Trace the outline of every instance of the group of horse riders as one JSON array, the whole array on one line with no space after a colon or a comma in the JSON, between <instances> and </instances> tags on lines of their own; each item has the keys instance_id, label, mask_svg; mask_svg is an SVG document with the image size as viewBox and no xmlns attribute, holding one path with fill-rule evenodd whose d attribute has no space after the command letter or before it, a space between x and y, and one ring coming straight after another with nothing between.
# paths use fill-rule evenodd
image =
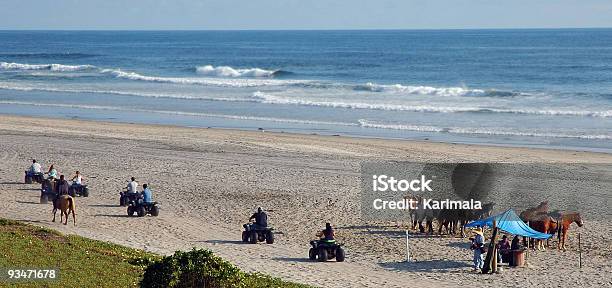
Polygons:
<instances>
[{"instance_id":1,"label":"group of horse riders","mask_svg":"<svg viewBox=\"0 0 612 288\"><path fill-rule=\"evenodd\" d=\"M71 178L72 184L69 184L64 175L60 175L58 180L58 173L53 164L51 165L46 173L42 173L42 166L34 159L28 171L29 171L30 175L34 176L38 175L42 176L47 175L47 179L51 181L58 181L56 191L55 191L57 195L62 195L69 194L69 190L70 186L77 188L81 187L83 182L83 178L80 172L76 171L74 176Z\"/></svg>"}]
</instances>

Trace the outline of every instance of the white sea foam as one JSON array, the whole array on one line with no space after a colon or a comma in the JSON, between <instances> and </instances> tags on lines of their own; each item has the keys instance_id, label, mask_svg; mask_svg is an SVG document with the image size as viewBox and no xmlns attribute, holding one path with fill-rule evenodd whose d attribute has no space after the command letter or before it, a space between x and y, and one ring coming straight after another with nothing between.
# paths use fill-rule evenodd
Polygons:
<instances>
[{"instance_id":1,"label":"white sea foam","mask_svg":"<svg viewBox=\"0 0 612 288\"><path fill-rule=\"evenodd\" d=\"M359 123L361 127L368 128L388 129L424 132L440 132L458 134L475 134L499 136L526 136L533 137L556 138L571 138L597 140L608 140L612 139L612 135L600 134L591 135L589 134L572 134L565 132L560 132L556 133L552 132L532 131L527 131L513 130L506 128L488 128L466 127L442 127L417 125L403 124L396 124L382 123L360 119Z\"/></svg>"},{"instance_id":2,"label":"white sea foam","mask_svg":"<svg viewBox=\"0 0 612 288\"><path fill-rule=\"evenodd\" d=\"M211 65L205 65L196 67L196 72L203 75L222 77L273 77L277 70L267 70L259 68L254 68L238 69L228 66L219 66L215 67Z\"/></svg>"},{"instance_id":3,"label":"white sea foam","mask_svg":"<svg viewBox=\"0 0 612 288\"><path fill-rule=\"evenodd\" d=\"M168 77L148 76L132 72L123 71L118 69L105 69L100 71L103 73L109 74L117 78L132 80L152 82L182 84L227 87L250 87L277 86L288 85L298 83L307 83L310 81L296 80L286 80L264 79L231 79L209 78Z\"/></svg>"},{"instance_id":4,"label":"white sea foam","mask_svg":"<svg viewBox=\"0 0 612 288\"><path fill-rule=\"evenodd\" d=\"M477 96L484 95L486 92L480 89L470 89L462 87L442 87L420 86L407 86L399 84L387 85L383 85L369 82L363 85L356 85L355 90L363 90L375 92L398 92L410 94L445 96Z\"/></svg>"},{"instance_id":5,"label":"white sea foam","mask_svg":"<svg viewBox=\"0 0 612 288\"><path fill-rule=\"evenodd\" d=\"M95 69L96 67L92 65L74 65L52 64L28 64L18 63L0 62L0 69L7 70L48 70L60 72L69 72Z\"/></svg>"},{"instance_id":6,"label":"white sea foam","mask_svg":"<svg viewBox=\"0 0 612 288\"><path fill-rule=\"evenodd\" d=\"M338 108L379 110L396 111L426 112L435 113L455 113L468 112L491 113L502 113L521 114L574 116L607 117L612 117L612 110L593 111L575 110L543 109L525 109L503 108L493 108L474 106L453 106L431 105L422 104L416 105L383 103L363 102L347 100L328 100L324 101L316 99L312 99L296 97L289 97L265 93L258 91L253 93L253 97L259 99L260 102L270 104L281 104L311 106Z\"/></svg>"}]
</instances>

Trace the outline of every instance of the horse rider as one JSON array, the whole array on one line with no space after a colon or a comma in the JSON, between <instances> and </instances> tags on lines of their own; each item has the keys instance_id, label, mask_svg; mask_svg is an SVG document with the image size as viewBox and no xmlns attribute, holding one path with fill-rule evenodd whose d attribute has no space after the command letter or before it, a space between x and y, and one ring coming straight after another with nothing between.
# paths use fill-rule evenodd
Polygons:
<instances>
[{"instance_id":1,"label":"horse rider","mask_svg":"<svg viewBox=\"0 0 612 288\"><path fill-rule=\"evenodd\" d=\"M60 175L59 183L57 187L58 195L68 195L69 193L69 186L68 181L65 180L64 175Z\"/></svg>"}]
</instances>

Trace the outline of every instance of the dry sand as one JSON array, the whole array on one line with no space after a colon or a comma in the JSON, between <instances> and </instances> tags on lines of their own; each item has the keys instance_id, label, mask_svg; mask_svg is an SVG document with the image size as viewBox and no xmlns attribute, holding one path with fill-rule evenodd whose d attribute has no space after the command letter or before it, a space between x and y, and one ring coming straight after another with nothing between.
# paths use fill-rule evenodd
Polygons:
<instances>
[{"instance_id":1,"label":"dry sand","mask_svg":"<svg viewBox=\"0 0 612 288\"><path fill-rule=\"evenodd\" d=\"M587 220L583 228L572 227L567 252L552 250L529 253L530 268L505 269L500 275L478 275L471 272L471 256L467 239L413 235L410 244L416 263L402 263L405 257L403 230L394 223L364 223L359 220L359 166L362 161L388 159L414 161L535 162L612 163L612 155L586 152L462 145L409 141L369 139L247 131L207 129L0 116L0 217L19 220L89 237L165 254L194 247L208 248L247 271L258 271L293 281L327 287L368 286L402 287L419 285L424 287L457 286L488 287L492 286L597 287L612 285L611 272L612 247L609 224ZM22 184L24 171L33 157L47 166L52 163L65 175L80 169L91 188L91 197L77 199L77 226L52 223L51 206L38 204L39 186ZM135 176L140 183L150 183L156 200L162 203L160 217L128 218L124 207L118 207L118 194L130 176ZM347 262L314 263L307 261L308 242L327 220L337 227L337 238L347 246ZM258 205L273 210L268 215L278 234L274 245L246 245L239 243L242 225ZM582 232L584 245L582 270L577 268L576 231Z\"/></svg>"}]
</instances>

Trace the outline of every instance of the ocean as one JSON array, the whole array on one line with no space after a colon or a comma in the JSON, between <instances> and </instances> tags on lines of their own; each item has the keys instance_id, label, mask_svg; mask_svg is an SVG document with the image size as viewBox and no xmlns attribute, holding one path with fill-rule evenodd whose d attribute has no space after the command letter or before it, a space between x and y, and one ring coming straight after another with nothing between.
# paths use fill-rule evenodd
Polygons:
<instances>
[{"instance_id":1,"label":"ocean","mask_svg":"<svg viewBox=\"0 0 612 288\"><path fill-rule=\"evenodd\" d=\"M425 140L443 142L536 147L612 152L612 29L522 30L416 30L358 31L0 31L0 112L5 114L203 127L280 131L298 133Z\"/></svg>"}]
</instances>

